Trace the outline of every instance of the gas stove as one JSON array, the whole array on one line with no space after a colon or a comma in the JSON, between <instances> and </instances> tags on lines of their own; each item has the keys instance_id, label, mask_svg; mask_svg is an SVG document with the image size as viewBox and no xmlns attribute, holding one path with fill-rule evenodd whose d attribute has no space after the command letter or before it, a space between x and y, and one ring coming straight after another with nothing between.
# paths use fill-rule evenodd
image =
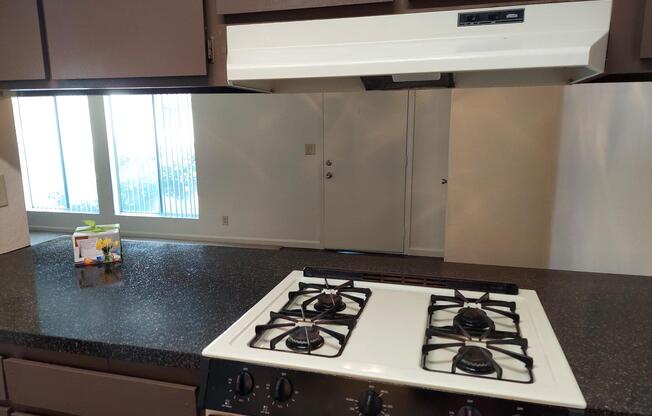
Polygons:
<instances>
[{"instance_id":1,"label":"gas stove","mask_svg":"<svg viewBox=\"0 0 652 416\"><path fill-rule=\"evenodd\" d=\"M586 404L536 293L510 284L450 279L428 276L307 268L289 275L234 324L203 351L203 380L199 402L208 415L348 415L514 416L581 415Z\"/></svg>"}]
</instances>

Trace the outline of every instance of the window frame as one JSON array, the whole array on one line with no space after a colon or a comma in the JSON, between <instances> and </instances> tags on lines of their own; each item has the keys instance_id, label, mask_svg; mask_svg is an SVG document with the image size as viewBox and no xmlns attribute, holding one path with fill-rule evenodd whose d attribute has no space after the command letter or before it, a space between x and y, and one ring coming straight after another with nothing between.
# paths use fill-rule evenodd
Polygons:
<instances>
[{"instance_id":1,"label":"window frame","mask_svg":"<svg viewBox=\"0 0 652 416\"><path fill-rule=\"evenodd\" d=\"M196 155L194 145L195 136L193 115L192 108L192 94L188 93L172 94L173 95L187 95L190 102L191 110L191 115L193 146L192 150L195 176L194 191L194 195L195 199L193 208L195 212L193 216L183 216L176 214L166 215L163 201L164 197L161 182L161 158L159 142L159 136L156 111L156 96L165 94L141 94L150 96L153 125L153 135L155 147L155 152L159 208L159 213L139 212L128 212L122 210L123 203L120 188L120 170L117 162L118 152L114 135L113 120L113 112L111 102L111 95L129 95L127 94L107 94L102 96L103 110L103 114L105 122L105 131L109 157L109 167L111 174L111 189L113 197L113 215L120 217L152 218L176 220L200 220L199 193L197 181L197 172Z\"/></svg>"}]
</instances>

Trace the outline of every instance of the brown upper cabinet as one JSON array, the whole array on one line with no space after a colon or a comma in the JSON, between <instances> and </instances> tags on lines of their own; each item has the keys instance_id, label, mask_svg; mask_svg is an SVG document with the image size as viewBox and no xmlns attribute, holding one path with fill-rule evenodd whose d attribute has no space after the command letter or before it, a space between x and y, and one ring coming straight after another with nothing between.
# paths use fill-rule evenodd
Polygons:
<instances>
[{"instance_id":1,"label":"brown upper cabinet","mask_svg":"<svg viewBox=\"0 0 652 416\"><path fill-rule=\"evenodd\" d=\"M7 398L6 394L4 378L3 367L3 357L0 356L0 402L5 401Z\"/></svg>"},{"instance_id":2,"label":"brown upper cabinet","mask_svg":"<svg viewBox=\"0 0 652 416\"><path fill-rule=\"evenodd\" d=\"M612 8L612 16L607 54L605 74L609 80L609 76L626 76L632 74L647 74L652 73L652 0L614 0Z\"/></svg>"},{"instance_id":3,"label":"brown upper cabinet","mask_svg":"<svg viewBox=\"0 0 652 416\"><path fill-rule=\"evenodd\" d=\"M201 76L207 73L203 7L203 0L43 0L44 15L51 74L53 80L187 76Z\"/></svg>"},{"instance_id":4,"label":"brown upper cabinet","mask_svg":"<svg viewBox=\"0 0 652 416\"><path fill-rule=\"evenodd\" d=\"M394 0L217 0L217 13L224 15L245 13L290 10L313 8L341 6L381 3L392 3Z\"/></svg>"},{"instance_id":5,"label":"brown upper cabinet","mask_svg":"<svg viewBox=\"0 0 652 416\"><path fill-rule=\"evenodd\" d=\"M39 18L36 0L0 0L0 81L15 80L34 80L45 79L45 71Z\"/></svg>"},{"instance_id":6,"label":"brown upper cabinet","mask_svg":"<svg viewBox=\"0 0 652 416\"><path fill-rule=\"evenodd\" d=\"M646 0L643 22L642 36L641 47L641 53L640 57L643 59L652 59L652 0Z\"/></svg>"}]
</instances>

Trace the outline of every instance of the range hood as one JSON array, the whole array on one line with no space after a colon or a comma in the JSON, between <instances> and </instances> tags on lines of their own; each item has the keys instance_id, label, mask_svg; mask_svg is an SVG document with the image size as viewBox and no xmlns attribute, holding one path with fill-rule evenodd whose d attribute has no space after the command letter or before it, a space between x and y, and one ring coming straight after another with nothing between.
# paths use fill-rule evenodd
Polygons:
<instances>
[{"instance_id":1,"label":"range hood","mask_svg":"<svg viewBox=\"0 0 652 416\"><path fill-rule=\"evenodd\" d=\"M374 83L392 88L401 85L413 86L418 82L462 86L488 86L562 84L575 83L603 73L611 13L611 0L587 0L487 8L289 22L236 25L227 27L227 77L231 85L259 90L282 91L364 89L364 79L383 79L389 82Z\"/></svg>"}]
</instances>

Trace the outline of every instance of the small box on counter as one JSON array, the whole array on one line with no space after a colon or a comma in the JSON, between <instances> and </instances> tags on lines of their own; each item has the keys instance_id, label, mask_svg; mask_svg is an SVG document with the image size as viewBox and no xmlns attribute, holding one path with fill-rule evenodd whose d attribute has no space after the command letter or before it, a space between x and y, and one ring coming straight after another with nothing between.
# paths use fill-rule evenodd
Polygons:
<instances>
[{"instance_id":1,"label":"small box on counter","mask_svg":"<svg viewBox=\"0 0 652 416\"><path fill-rule=\"evenodd\" d=\"M89 265L105 263L116 263L122 261L122 249L119 224L98 225L92 220L84 221L86 226L77 227L72 237L74 256L74 261L76 265Z\"/></svg>"}]
</instances>

